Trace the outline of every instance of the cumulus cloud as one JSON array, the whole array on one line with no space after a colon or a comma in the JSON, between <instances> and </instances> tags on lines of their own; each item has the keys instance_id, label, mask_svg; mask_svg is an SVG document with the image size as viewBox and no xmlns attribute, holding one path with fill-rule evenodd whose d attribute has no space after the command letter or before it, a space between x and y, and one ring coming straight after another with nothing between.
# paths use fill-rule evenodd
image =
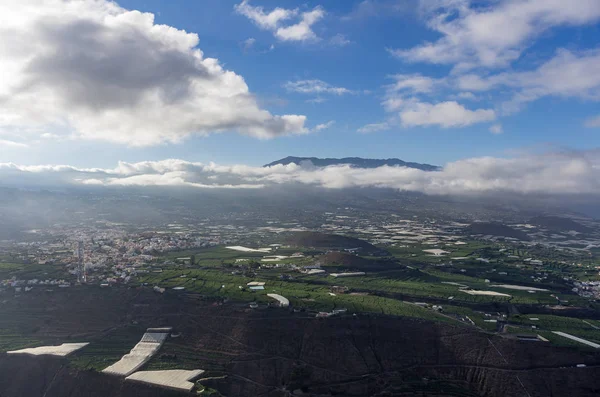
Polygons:
<instances>
[{"instance_id":1,"label":"cumulus cloud","mask_svg":"<svg viewBox=\"0 0 600 397\"><path fill-rule=\"evenodd\" d=\"M276 165L269 167L254 167L242 165L223 166L212 163L206 164L175 160L151 161L135 163L120 162L114 169L84 169L67 166L21 166L13 164L0 164L0 180L3 184L82 185L123 187L128 186L176 186L211 189L232 188L244 189L295 184L315 186L332 189L356 187L381 187L432 194L447 194L458 195L502 192L532 194L593 194L600 195L600 157L598 151L556 153L508 158L483 157L467 159L449 163L439 171L428 172L404 167L391 167L387 166L371 169L354 168L346 165L319 167L309 164Z\"/></svg>"},{"instance_id":2,"label":"cumulus cloud","mask_svg":"<svg viewBox=\"0 0 600 397\"><path fill-rule=\"evenodd\" d=\"M444 128L455 127L463 127L478 123L492 121L496 119L495 111L490 109L485 109L469 110L455 101L448 101L434 104L421 102L410 102L400 111L399 115L402 125L407 127L418 126L431 126L436 125Z\"/></svg>"},{"instance_id":3,"label":"cumulus cloud","mask_svg":"<svg viewBox=\"0 0 600 397\"><path fill-rule=\"evenodd\" d=\"M496 134L496 135L504 133L503 132L503 128L501 124L493 124L489 129L489 130L492 134Z\"/></svg>"},{"instance_id":4,"label":"cumulus cloud","mask_svg":"<svg viewBox=\"0 0 600 397\"><path fill-rule=\"evenodd\" d=\"M306 133L305 116L299 115L276 116L260 108L242 77L222 67L217 59L207 58L198 47L199 36L170 26L155 24L153 14L127 10L107 0L66 1L21 0L0 5L0 28L2 39L0 46L0 128L32 128L44 126L66 130L78 137L106 140L131 145L151 145L163 142L176 142L190 135L235 130L254 137L266 138L295 133ZM278 20L277 15L265 21Z\"/></svg>"},{"instance_id":5,"label":"cumulus cloud","mask_svg":"<svg viewBox=\"0 0 600 397\"><path fill-rule=\"evenodd\" d=\"M312 25L323 19L326 13L322 7L318 6L311 11L301 12L297 9L286 9L278 7L267 13L262 6L252 6L249 0L245 0L233 7L237 13L246 17L256 24L259 28L273 32L274 36L282 41L310 41L318 40L318 37L312 29ZM295 20L297 23L287 23L291 20Z\"/></svg>"},{"instance_id":6,"label":"cumulus cloud","mask_svg":"<svg viewBox=\"0 0 600 397\"><path fill-rule=\"evenodd\" d=\"M449 78L434 78L417 74L399 74L391 76L395 83L386 86L386 95L382 105L387 112L395 114L386 124L393 124L397 118L403 127L428 126L439 126L443 128L458 127L465 127L473 124L492 121L496 119L496 112L492 109L480 109L472 110L468 109L456 101L444 101L432 103L430 99L433 94L437 94L439 90L447 88L452 82Z\"/></svg>"},{"instance_id":7,"label":"cumulus cloud","mask_svg":"<svg viewBox=\"0 0 600 397\"><path fill-rule=\"evenodd\" d=\"M562 26L579 26L592 23L600 19L600 3L595 0L566 1L562 0L529 0L517 1L507 0L495 1L485 4L469 0L437 1L421 0L421 8L429 28L440 33L442 37L433 42L428 42L410 49L398 49L391 51L395 55L410 62L427 62L437 64L454 64L457 70L467 70L476 67L503 67L518 59L523 51L536 37L553 27Z\"/></svg>"},{"instance_id":8,"label":"cumulus cloud","mask_svg":"<svg viewBox=\"0 0 600 397\"><path fill-rule=\"evenodd\" d=\"M284 88L289 91L304 94L327 94L340 95L349 94L353 93L353 91L343 87L337 87L318 79L311 79L309 80L305 80L289 81L284 84Z\"/></svg>"}]
</instances>

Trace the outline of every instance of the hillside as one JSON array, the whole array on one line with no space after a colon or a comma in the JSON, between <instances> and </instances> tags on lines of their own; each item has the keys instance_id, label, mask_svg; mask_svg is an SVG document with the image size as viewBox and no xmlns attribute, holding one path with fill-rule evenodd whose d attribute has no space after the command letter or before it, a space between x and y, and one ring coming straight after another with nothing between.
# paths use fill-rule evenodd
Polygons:
<instances>
[{"instance_id":1,"label":"hillside","mask_svg":"<svg viewBox=\"0 0 600 397\"><path fill-rule=\"evenodd\" d=\"M538 216L530 219L528 223L534 225L556 231L575 231L581 233L588 233L592 231L592 229L568 218L556 216Z\"/></svg>"},{"instance_id":2,"label":"hillside","mask_svg":"<svg viewBox=\"0 0 600 397\"><path fill-rule=\"evenodd\" d=\"M107 291L72 290L54 294L32 291L17 298L1 295L5 302L0 308L0 320L31 331L31 337L57 342L77 336L90 342L90 346L70 359L0 355L0 397L120 396L145 397L189 395L129 382L84 367L91 358L101 368L129 351L145 328L168 325L179 331L182 337L168 339L157 356L148 365L148 369L167 368L199 368L207 370L204 386L219 390L223 396L251 397L260 395L276 397L293 395L338 396L395 395L519 397L525 395L524 389L532 396L595 396L599 391L600 353L596 351L560 348L539 342L521 342L483 333L454 323L433 322L414 318L363 314L342 316L316 320L314 316L276 309L250 311L240 305L216 305L184 295L156 294L149 290L116 287ZM578 363L586 363L587 368L574 368Z\"/></svg>"},{"instance_id":3,"label":"hillside","mask_svg":"<svg viewBox=\"0 0 600 397\"><path fill-rule=\"evenodd\" d=\"M428 171L435 171L440 169L440 167L428 164L424 164L404 161L396 158L384 159L369 159L357 157L335 158L300 157L299 157L288 156L288 157L275 161L265 165L267 167L280 164L285 165L292 163L299 164L302 162L309 161L314 165L318 167L324 167L334 165L348 164L357 168L377 168L385 165L390 166L396 166L412 168Z\"/></svg>"},{"instance_id":4,"label":"hillside","mask_svg":"<svg viewBox=\"0 0 600 397\"><path fill-rule=\"evenodd\" d=\"M325 266L336 266L345 267L353 269L365 269L370 267L373 263L369 260L352 254L340 252L331 252L326 254L319 257L318 260Z\"/></svg>"},{"instance_id":5,"label":"hillside","mask_svg":"<svg viewBox=\"0 0 600 397\"><path fill-rule=\"evenodd\" d=\"M77 396L98 397L102 396L121 397L178 397L186 394L140 383L127 382L122 378L114 376L108 376L95 371L83 371L70 367L66 359L49 356L39 356L17 355L11 356L3 354L0 358L0 372L6 376L0 377L0 395L4 397L52 397Z\"/></svg>"},{"instance_id":6,"label":"hillside","mask_svg":"<svg viewBox=\"0 0 600 397\"><path fill-rule=\"evenodd\" d=\"M360 253L364 253L369 254L379 252L382 250L367 242L356 238L341 235L320 233L316 232L298 232L288 237L287 244L292 246L327 250L328 249L335 250L354 249L358 248Z\"/></svg>"},{"instance_id":7,"label":"hillside","mask_svg":"<svg viewBox=\"0 0 600 397\"><path fill-rule=\"evenodd\" d=\"M521 231L500 223L490 222L477 222L472 224L468 228L468 233L473 234L489 235L503 237L514 238L519 240L528 241L532 239L525 233Z\"/></svg>"}]
</instances>

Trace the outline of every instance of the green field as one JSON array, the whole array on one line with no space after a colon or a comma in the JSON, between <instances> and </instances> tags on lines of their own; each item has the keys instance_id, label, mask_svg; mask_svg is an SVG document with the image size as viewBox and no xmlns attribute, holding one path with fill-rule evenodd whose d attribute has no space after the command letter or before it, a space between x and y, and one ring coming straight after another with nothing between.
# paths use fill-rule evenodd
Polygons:
<instances>
[{"instance_id":1,"label":"green field","mask_svg":"<svg viewBox=\"0 0 600 397\"><path fill-rule=\"evenodd\" d=\"M584 320L588 322L578 318L567 317L552 315L535 315L518 315L510 317L510 322L527 327L536 326L539 330L548 331L560 331L577 336L596 343L600 343L600 330L587 323L594 324L592 320ZM569 339L553 334L552 340L556 339L555 337L571 342ZM530 320L530 318L537 318L540 320ZM578 346L583 346L576 342Z\"/></svg>"},{"instance_id":2,"label":"green field","mask_svg":"<svg viewBox=\"0 0 600 397\"><path fill-rule=\"evenodd\" d=\"M70 356L70 363L75 366L82 369L91 369L100 371L121 359L123 355L128 353L140 340L146 329L141 327L133 326L129 326L117 329L100 338L89 341L89 345Z\"/></svg>"},{"instance_id":3,"label":"green field","mask_svg":"<svg viewBox=\"0 0 600 397\"><path fill-rule=\"evenodd\" d=\"M0 280L13 278L20 279L37 279L41 280L62 278L68 276L68 274L63 265L44 265L34 264L12 263L0 263Z\"/></svg>"},{"instance_id":4,"label":"green field","mask_svg":"<svg viewBox=\"0 0 600 397\"><path fill-rule=\"evenodd\" d=\"M430 311L409 313L401 300L442 299L454 305L465 304L556 304L557 300L553 296L552 285L543 285L549 292L540 291L532 294L525 291L490 287L494 283L531 283L528 272L518 273L507 264L473 261L453 266L438 266L434 263L419 262L407 267L399 259L376 262L378 270L359 277L336 278L326 275L306 275L293 271L284 265L303 265L312 264L317 260L310 256L285 259L277 262L285 266L274 269L257 269L261 265L260 258L266 254L240 252L220 247L212 247L198 250L171 253L166 257L173 260L194 255L196 262L195 266L181 265L165 269L160 273L149 273L141 275L137 281L166 288L184 287L186 292L200 294L204 296L246 302L255 301L261 303L271 302L266 293L278 293L288 298L293 306L314 310L328 310L341 307L357 312L361 311L414 316L427 318ZM471 242L465 246L453 247L461 255L480 255L484 250L488 257L499 252L497 248L492 249L482 242ZM424 246L418 245L411 248L390 248L391 254L403 258L418 253L417 259L443 260L422 254ZM510 297L478 295L472 295L462 292L458 286L450 283L456 283L478 290L491 290L511 295ZM330 288L335 285L343 285L356 292L367 293L358 299L357 295L329 296ZM245 288L249 281L266 281L265 290L252 292ZM272 254L289 255L299 250L282 248ZM508 269L517 276L507 278L497 276L504 269ZM478 327L491 330L494 326L489 323L479 322ZM582 298L571 294L568 299L573 302L581 302ZM291 280L280 280L281 275L290 276ZM363 257L372 261L379 261L379 258ZM236 262L236 259L248 259L248 262ZM247 272L257 274L253 277L247 276ZM381 264L388 265L389 269L381 268ZM345 266L333 266L337 270ZM486 277L493 281L485 283ZM432 316L439 320L441 316Z\"/></svg>"}]
</instances>

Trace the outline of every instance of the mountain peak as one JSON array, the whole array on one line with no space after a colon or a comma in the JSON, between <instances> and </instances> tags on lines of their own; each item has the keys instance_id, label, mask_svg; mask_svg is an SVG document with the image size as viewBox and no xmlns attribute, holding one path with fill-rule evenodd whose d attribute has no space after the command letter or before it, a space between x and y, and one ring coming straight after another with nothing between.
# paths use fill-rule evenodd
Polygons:
<instances>
[{"instance_id":1,"label":"mountain peak","mask_svg":"<svg viewBox=\"0 0 600 397\"><path fill-rule=\"evenodd\" d=\"M406 162L398 158L380 159L371 159L356 157L333 158L301 157L289 156L265 165L267 167L282 164L280 165L285 165L293 163L300 164L303 162L309 161L314 165L318 167L322 167L334 165L341 165L345 164L357 168L377 168L385 165L390 166L400 166L428 171L435 171L440 169L440 167L428 164L424 164L411 162Z\"/></svg>"}]
</instances>

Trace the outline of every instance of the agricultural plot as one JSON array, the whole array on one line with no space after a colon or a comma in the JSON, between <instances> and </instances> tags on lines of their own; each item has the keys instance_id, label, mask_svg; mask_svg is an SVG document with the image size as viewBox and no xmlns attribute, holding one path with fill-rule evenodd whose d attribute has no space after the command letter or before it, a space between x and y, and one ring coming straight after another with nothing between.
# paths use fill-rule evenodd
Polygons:
<instances>
[{"instance_id":1,"label":"agricultural plot","mask_svg":"<svg viewBox=\"0 0 600 397\"><path fill-rule=\"evenodd\" d=\"M175 370L153 371L142 371L136 372L125 378L127 380L140 382L154 385L171 389L189 392L194 388L195 384L189 381L200 376L205 371L197 369L199 370Z\"/></svg>"},{"instance_id":2,"label":"agricultural plot","mask_svg":"<svg viewBox=\"0 0 600 397\"><path fill-rule=\"evenodd\" d=\"M11 350L17 350L29 347L34 347L45 344L44 342L35 337L24 335L16 333L3 330L0 334L0 352Z\"/></svg>"},{"instance_id":3,"label":"agricultural plot","mask_svg":"<svg viewBox=\"0 0 600 397\"><path fill-rule=\"evenodd\" d=\"M253 252L270 253L272 249L273 248L252 248L241 246L228 246L224 248L236 251L243 252Z\"/></svg>"},{"instance_id":4,"label":"agricultural plot","mask_svg":"<svg viewBox=\"0 0 600 397\"><path fill-rule=\"evenodd\" d=\"M453 321L428 309L394 299L379 296L367 295L346 295L341 295L325 297L320 301L319 309L326 311L331 311L337 309L346 309L350 312L360 312L375 313L387 315L412 317L445 322L453 322Z\"/></svg>"},{"instance_id":5,"label":"agricultural plot","mask_svg":"<svg viewBox=\"0 0 600 397\"><path fill-rule=\"evenodd\" d=\"M468 323L468 319L474 322L476 326L482 329L487 331L492 332L496 331L497 327L497 322L490 321L491 317L485 315L485 313L476 311L464 306L447 305L443 305L443 313L455 316L463 321Z\"/></svg>"},{"instance_id":6,"label":"agricultural plot","mask_svg":"<svg viewBox=\"0 0 600 397\"><path fill-rule=\"evenodd\" d=\"M171 329L159 330L158 328L156 331L149 329L142 337L139 343L127 354L122 357L119 361L104 369L102 372L113 375L124 376L128 376L143 366L160 348L168 336Z\"/></svg>"},{"instance_id":7,"label":"agricultural plot","mask_svg":"<svg viewBox=\"0 0 600 397\"><path fill-rule=\"evenodd\" d=\"M538 329L546 331L556 331L565 332L569 334L589 340L595 343L600 343L600 329L594 328L593 320L590 320L552 315L539 315L518 315L510 317L510 322L519 325L529 327L534 326Z\"/></svg>"},{"instance_id":8,"label":"agricultural plot","mask_svg":"<svg viewBox=\"0 0 600 397\"><path fill-rule=\"evenodd\" d=\"M63 278L69 276L63 265L45 265L33 264L11 263L0 263L0 280L13 278L25 280L37 279L39 280Z\"/></svg>"},{"instance_id":9,"label":"agricultural plot","mask_svg":"<svg viewBox=\"0 0 600 397\"><path fill-rule=\"evenodd\" d=\"M64 343L60 345L56 346L42 346L31 348L20 349L20 350L7 351L8 354L27 354L36 356L43 355L49 355L63 357L67 356L76 351L88 345L90 343L85 342L83 343Z\"/></svg>"},{"instance_id":10,"label":"agricultural plot","mask_svg":"<svg viewBox=\"0 0 600 397\"><path fill-rule=\"evenodd\" d=\"M394 257L412 262L438 263L450 260L454 257L469 257L475 254L477 250L488 247L490 244L476 241L469 241L463 245L456 245L452 243L442 243L434 247L427 244L399 242L396 246L385 247ZM432 256L434 252L428 252L428 250L436 250L435 253L439 250L448 251L442 256L438 257ZM397 245L404 245L403 247Z\"/></svg>"},{"instance_id":11,"label":"agricultural plot","mask_svg":"<svg viewBox=\"0 0 600 397\"><path fill-rule=\"evenodd\" d=\"M596 349L600 348L600 344L592 342L588 340L569 334L559 331L551 331L555 334L563 337L594 348Z\"/></svg>"},{"instance_id":12,"label":"agricultural plot","mask_svg":"<svg viewBox=\"0 0 600 397\"><path fill-rule=\"evenodd\" d=\"M328 311L345 307L350 312L369 312L430 318L438 321L444 317L429 310L405 306L403 300L444 300L454 305L505 304L530 304L553 305L559 302L558 296L576 306L584 300L571 292L551 277L544 283L533 282L534 269L515 267L519 262L509 263L504 262L512 252L500 251L501 245L468 240L464 245L440 244L434 247L426 244L410 244L386 247L395 258L352 256L357 259L345 265L326 262L321 266L329 266L326 272L365 271L364 275L339 279L324 275L299 273L287 267L257 268L265 257L278 264L309 265L320 259L301 249L281 247L270 252L256 252L252 249L239 251L221 247L204 248L193 252L176 254L182 256L195 255L196 267L164 269L162 273L151 273L140 276L138 281L166 288L171 293L178 293L171 288L185 288L185 293L196 293L202 296L244 302L273 303L268 294L285 295L292 307ZM495 332L497 324L482 314L467 308L469 318L480 328ZM332 297L330 288L335 285L342 285L362 295L339 294ZM250 291L246 284L255 279L266 282L263 290ZM171 364L151 360L151 366L173 368ZM448 260L456 256L465 256L466 260L449 264ZM426 250L443 250L449 252L440 257L431 256L435 252ZM291 257L298 251L303 252L303 257ZM258 276L252 279L242 274L254 274ZM260 243L248 246L254 247L267 246ZM489 258L483 262L476 258ZM271 265L269 260L262 265Z\"/></svg>"},{"instance_id":13,"label":"agricultural plot","mask_svg":"<svg viewBox=\"0 0 600 397\"><path fill-rule=\"evenodd\" d=\"M92 369L100 371L119 360L124 355L128 353L131 349L140 339L140 335L144 332L144 328L130 326L128 327L117 329L102 337L91 341L90 345L70 357L71 365L83 369Z\"/></svg>"},{"instance_id":14,"label":"agricultural plot","mask_svg":"<svg viewBox=\"0 0 600 397\"><path fill-rule=\"evenodd\" d=\"M168 338L161 348L160 353L152 357L148 363L144 366L144 370L169 370L178 369L193 370L199 367L212 373L222 373L224 370L224 366L215 365L214 360L205 360L205 355L210 354L210 359L214 358L214 352L204 353L197 349L190 349L188 342L183 338ZM224 358L229 360L229 357Z\"/></svg>"},{"instance_id":15,"label":"agricultural plot","mask_svg":"<svg viewBox=\"0 0 600 397\"><path fill-rule=\"evenodd\" d=\"M532 287L525 286L511 285L503 284L500 284L496 285L490 285L490 288L498 288L516 290L525 291L544 292L548 292L549 290L548 289Z\"/></svg>"}]
</instances>

